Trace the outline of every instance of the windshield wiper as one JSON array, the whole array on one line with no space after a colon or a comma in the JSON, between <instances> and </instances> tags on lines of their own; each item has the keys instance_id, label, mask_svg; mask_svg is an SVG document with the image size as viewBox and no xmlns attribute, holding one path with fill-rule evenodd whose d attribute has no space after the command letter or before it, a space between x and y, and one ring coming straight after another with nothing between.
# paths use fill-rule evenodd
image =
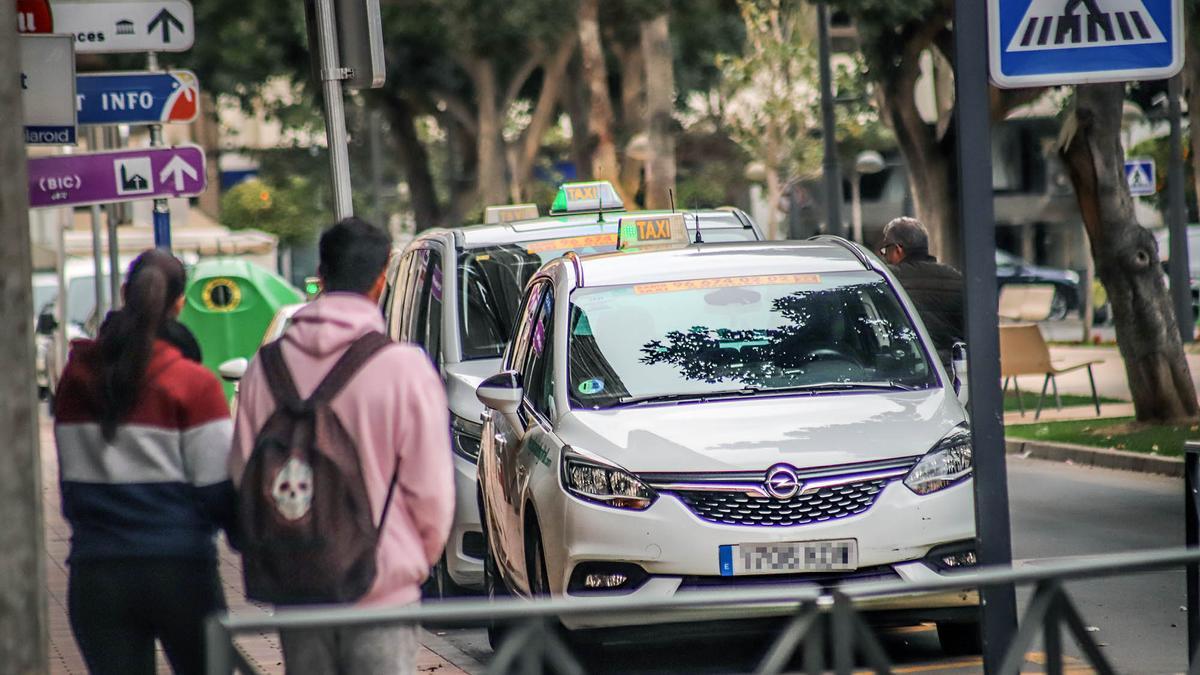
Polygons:
<instances>
[{"instance_id":1,"label":"windshield wiper","mask_svg":"<svg viewBox=\"0 0 1200 675\"><path fill-rule=\"evenodd\" d=\"M875 390L890 390L913 391L919 388L894 380L887 381L841 382L836 381L780 387L746 386L737 392L744 395L753 395L783 393L815 393L833 391Z\"/></svg>"},{"instance_id":2,"label":"windshield wiper","mask_svg":"<svg viewBox=\"0 0 1200 675\"><path fill-rule=\"evenodd\" d=\"M919 388L896 381L872 381L870 382L828 382L780 387L747 386L737 389L702 392L650 395L642 396L628 396L619 398L615 403L607 407L691 401L704 401L725 398L794 393L814 393L834 391L873 390L886 390L913 391Z\"/></svg>"}]
</instances>

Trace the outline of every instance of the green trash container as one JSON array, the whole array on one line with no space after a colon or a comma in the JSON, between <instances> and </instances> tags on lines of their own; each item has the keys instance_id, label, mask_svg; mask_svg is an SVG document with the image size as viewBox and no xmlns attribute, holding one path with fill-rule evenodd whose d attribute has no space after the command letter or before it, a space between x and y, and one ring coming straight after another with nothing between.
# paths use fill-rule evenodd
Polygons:
<instances>
[{"instance_id":1,"label":"green trash container","mask_svg":"<svg viewBox=\"0 0 1200 675\"><path fill-rule=\"evenodd\" d=\"M268 325L281 306L303 302L303 295L278 275L258 265L239 259L223 258L198 262L190 271L184 306L179 318L195 335L202 349L204 365L219 376L218 366L227 360L240 357L250 359L256 353ZM233 383L224 383L227 397L232 397L234 389Z\"/></svg>"}]
</instances>

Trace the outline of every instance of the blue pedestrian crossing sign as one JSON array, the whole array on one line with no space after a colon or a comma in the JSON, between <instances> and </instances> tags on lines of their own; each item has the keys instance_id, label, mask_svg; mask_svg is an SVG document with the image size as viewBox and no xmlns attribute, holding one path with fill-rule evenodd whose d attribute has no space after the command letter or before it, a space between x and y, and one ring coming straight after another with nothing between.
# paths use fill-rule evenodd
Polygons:
<instances>
[{"instance_id":1,"label":"blue pedestrian crossing sign","mask_svg":"<svg viewBox=\"0 0 1200 675\"><path fill-rule=\"evenodd\" d=\"M1169 78L1179 72L1183 63L1184 26L1182 0L989 0L989 39L991 79L998 87L1010 88Z\"/></svg>"},{"instance_id":2,"label":"blue pedestrian crossing sign","mask_svg":"<svg viewBox=\"0 0 1200 675\"><path fill-rule=\"evenodd\" d=\"M1126 160L1124 167L1130 194L1134 196L1151 196L1157 193L1157 189L1154 160L1146 158L1131 158Z\"/></svg>"}]
</instances>

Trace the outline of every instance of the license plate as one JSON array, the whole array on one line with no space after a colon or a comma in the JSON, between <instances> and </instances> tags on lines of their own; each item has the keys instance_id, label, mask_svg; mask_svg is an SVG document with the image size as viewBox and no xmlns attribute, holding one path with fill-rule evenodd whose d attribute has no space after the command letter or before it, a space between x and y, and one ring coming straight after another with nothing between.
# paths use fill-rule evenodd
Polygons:
<instances>
[{"instance_id":1,"label":"license plate","mask_svg":"<svg viewBox=\"0 0 1200 675\"><path fill-rule=\"evenodd\" d=\"M728 545L719 546L720 573L723 576L777 574L854 570L858 565L857 541L853 539L842 540Z\"/></svg>"}]
</instances>

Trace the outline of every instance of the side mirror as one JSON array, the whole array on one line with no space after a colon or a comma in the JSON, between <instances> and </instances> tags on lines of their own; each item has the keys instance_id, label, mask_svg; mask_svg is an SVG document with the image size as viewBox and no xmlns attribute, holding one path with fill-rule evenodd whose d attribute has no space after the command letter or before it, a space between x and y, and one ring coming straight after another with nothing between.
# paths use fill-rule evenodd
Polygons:
<instances>
[{"instance_id":1,"label":"side mirror","mask_svg":"<svg viewBox=\"0 0 1200 675\"><path fill-rule=\"evenodd\" d=\"M967 349L965 343L957 342L951 346L951 366L954 388L960 402L964 407L968 405L969 395Z\"/></svg>"},{"instance_id":2,"label":"side mirror","mask_svg":"<svg viewBox=\"0 0 1200 675\"><path fill-rule=\"evenodd\" d=\"M51 311L47 311L39 314L34 331L39 335L52 336L57 329L59 325L57 320Z\"/></svg>"},{"instance_id":3,"label":"side mirror","mask_svg":"<svg viewBox=\"0 0 1200 675\"><path fill-rule=\"evenodd\" d=\"M244 376L249 364L248 359L239 357L225 361L219 365L218 370L221 378L229 382L238 382Z\"/></svg>"},{"instance_id":4,"label":"side mirror","mask_svg":"<svg viewBox=\"0 0 1200 675\"><path fill-rule=\"evenodd\" d=\"M487 408L496 410L503 415L518 434L523 434L524 428L516 414L523 399L523 389L521 375L514 371L506 371L492 376L486 379L478 386L476 391L477 397Z\"/></svg>"}]
</instances>

